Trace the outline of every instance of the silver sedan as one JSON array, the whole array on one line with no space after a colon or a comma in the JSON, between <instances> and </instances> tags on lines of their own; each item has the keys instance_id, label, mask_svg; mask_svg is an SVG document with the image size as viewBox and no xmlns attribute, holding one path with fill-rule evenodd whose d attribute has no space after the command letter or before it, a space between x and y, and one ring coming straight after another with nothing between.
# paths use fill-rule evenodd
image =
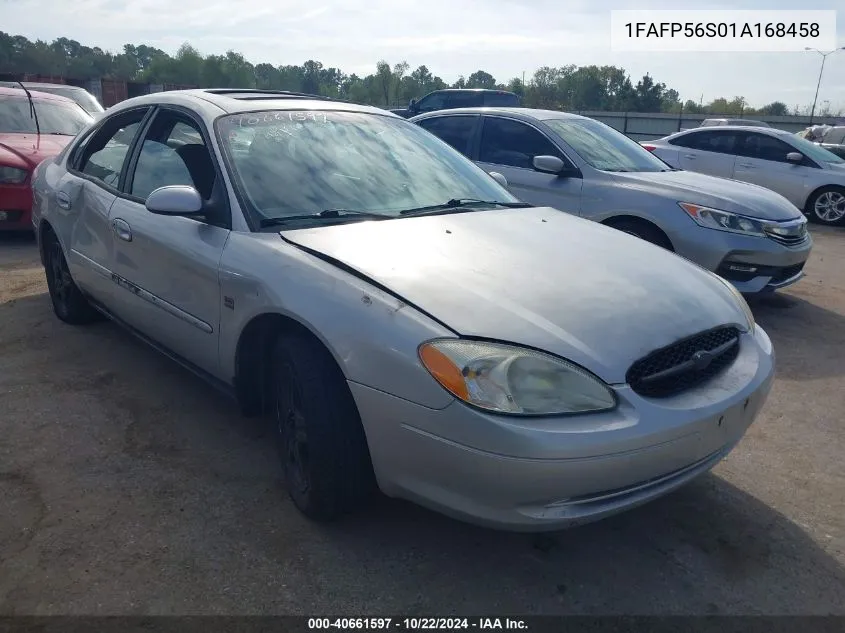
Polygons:
<instances>
[{"instance_id":1,"label":"silver sedan","mask_svg":"<svg viewBox=\"0 0 845 633\"><path fill-rule=\"evenodd\" d=\"M264 416L273 430L289 494L298 508L312 519L331 519L362 505L377 488L469 521L515 530L548 530L597 519L661 496L711 469L740 441L770 392L774 368L773 346L737 290L716 275L649 243L592 222L519 202L486 173L431 134L383 110L284 93L208 90L160 93L127 100L114 107L56 158L40 164L34 177L34 222L55 314L64 322L81 326L105 315L237 399L245 415Z\"/></svg>"},{"instance_id":2,"label":"silver sedan","mask_svg":"<svg viewBox=\"0 0 845 633\"><path fill-rule=\"evenodd\" d=\"M499 107L495 108L464 108L423 114L410 119L466 154L483 168L501 174L514 194L533 205L553 207L618 229L668 249L728 279L743 293L767 292L796 283L803 277L803 268L812 248L812 239L806 230L807 219L783 196L759 187L672 168L618 131L596 120L558 111Z\"/></svg>"},{"instance_id":3,"label":"silver sedan","mask_svg":"<svg viewBox=\"0 0 845 633\"><path fill-rule=\"evenodd\" d=\"M755 184L772 190L784 196L813 221L823 224L834 225L845 224L845 160L820 146L783 130L730 126L716 128L707 128L677 133L654 141L644 142L644 146L673 167Z\"/></svg>"}]
</instances>

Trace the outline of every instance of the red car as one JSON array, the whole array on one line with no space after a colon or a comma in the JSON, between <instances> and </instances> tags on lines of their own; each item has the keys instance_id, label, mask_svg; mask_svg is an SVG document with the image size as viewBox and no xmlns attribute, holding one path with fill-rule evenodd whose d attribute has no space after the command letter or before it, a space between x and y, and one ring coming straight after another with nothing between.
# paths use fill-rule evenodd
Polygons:
<instances>
[{"instance_id":1,"label":"red car","mask_svg":"<svg viewBox=\"0 0 845 633\"><path fill-rule=\"evenodd\" d=\"M31 221L32 195L30 185L32 171L42 160L59 154L74 136L95 120L71 99L52 94L30 91L32 107L25 91L20 88L0 88L0 231L29 231L33 229Z\"/></svg>"}]
</instances>

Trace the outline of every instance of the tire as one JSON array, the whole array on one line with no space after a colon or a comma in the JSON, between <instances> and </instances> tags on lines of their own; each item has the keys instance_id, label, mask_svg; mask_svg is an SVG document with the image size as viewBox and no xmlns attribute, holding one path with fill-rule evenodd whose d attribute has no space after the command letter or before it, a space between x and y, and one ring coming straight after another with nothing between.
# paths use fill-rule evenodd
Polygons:
<instances>
[{"instance_id":1,"label":"tire","mask_svg":"<svg viewBox=\"0 0 845 633\"><path fill-rule=\"evenodd\" d=\"M272 375L272 414L273 430L288 493L299 510L309 518L320 521L333 520L366 504L377 489L365 434L358 412L345 378L332 357L318 341L296 334L282 334L276 342L273 352Z\"/></svg>"},{"instance_id":2,"label":"tire","mask_svg":"<svg viewBox=\"0 0 845 633\"><path fill-rule=\"evenodd\" d=\"M829 186L821 189L814 193L808 201L805 209L805 213L810 221L821 224L830 225L832 226L845 224L845 187Z\"/></svg>"},{"instance_id":3,"label":"tire","mask_svg":"<svg viewBox=\"0 0 845 633\"><path fill-rule=\"evenodd\" d=\"M645 221L641 221L626 219L622 219L608 223L609 226L671 251L674 250L671 243L663 232L655 226Z\"/></svg>"},{"instance_id":4,"label":"tire","mask_svg":"<svg viewBox=\"0 0 845 633\"><path fill-rule=\"evenodd\" d=\"M49 293L55 314L63 322L74 325L82 325L101 320L101 315L93 308L72 279L61 245L53 232L49 231L44 237L44 259L45 271Z\"/></svg>"}]
</instances>

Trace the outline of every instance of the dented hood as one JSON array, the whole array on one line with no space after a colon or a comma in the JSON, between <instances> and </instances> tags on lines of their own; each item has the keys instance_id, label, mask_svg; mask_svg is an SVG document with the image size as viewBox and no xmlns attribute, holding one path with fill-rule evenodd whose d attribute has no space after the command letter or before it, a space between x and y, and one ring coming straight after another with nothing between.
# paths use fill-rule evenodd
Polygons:
<instances>
[{"instance_id":1,"label":"dented hood","mask_svg":"<svg viewBox=\"0 0 845 633\"><path fill-rule=\"evenodd\" d=\"M745 324L745 315L729 289L715 276L683 258L624 233L548 208L531 208L482 211L380 221L370 221L285 231L282 238L311 252L359 272L438 319L459 334L517 343L552 352L582 365L610 383L624 382L625 372L634 360L677 339L726 323Z\"/></svg>"}]
</instances>

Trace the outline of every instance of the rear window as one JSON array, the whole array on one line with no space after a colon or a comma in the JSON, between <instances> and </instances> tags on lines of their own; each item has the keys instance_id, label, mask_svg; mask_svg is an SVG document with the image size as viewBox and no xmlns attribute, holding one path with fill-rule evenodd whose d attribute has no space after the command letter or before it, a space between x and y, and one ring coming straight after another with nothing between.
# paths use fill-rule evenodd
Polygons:
<instances>
[{"instance_id":1,"label":"rear window","mask_svg":"<svg viewBox=\"0 0 845 633\"><path fill-rule=\"evenodd\" d=\"M4 95L0 96L0 133L26 133L35 134L40 130L40 134L50 134L74 136L92 122L93 118L78 105L74 103L62 102L58 100L33 99L38 125L36 125L36 118L30 109L30 102L21 90L21 96L12 96Z\"/></svg>"}]
</instances>

